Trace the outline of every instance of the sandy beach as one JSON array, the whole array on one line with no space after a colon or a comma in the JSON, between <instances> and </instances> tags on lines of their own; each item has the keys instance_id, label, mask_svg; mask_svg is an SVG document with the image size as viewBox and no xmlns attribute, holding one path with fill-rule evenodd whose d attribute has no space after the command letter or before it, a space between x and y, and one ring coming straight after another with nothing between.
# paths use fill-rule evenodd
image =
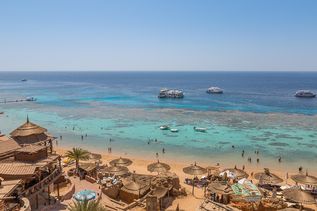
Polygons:
<instances>
[{"instance_id":1,"label":"sandy beach","mask_svg":"<svg viewBox=\"0 0 317 211\"><path fill-rule=\"evenodd\" d=\"M179 176L182 187L185 188L188 195L182 198L177 198L173 201L172 205L166 210L175 210L178 204L181 210L189 210L187 211L195 210L201 203L204 197L204 189L195 188L195 196L191 195L192 187L183 183L186 178L191 178L191 176L187 175L183 172L183 168L194 163L180 162L172 160L161 159L160 161L169 164L171 167L171 172L175 173ZM129 168L130 171L142 174L152 174L147 171L147 165L156 161L150 159L138 157L134 157L126 156L134 162ZM282 169L270 169L273 173L284 179L283 184L295 185L293 180L289 179L286 180L286 172ZM108 164L112 160L124 155L113 153L102 153L102 160L103 164ZM250 176L253 171L255 173L263 170L266 166L260 164L256 167L249 165L246 166L245 170ZM55 147L56 152L62 155L71 148ZM203 167L214 165L214 166L218 163L208 162L203 163L199 163L197 164ZM224 166L220 163L220 170L225 168L229 168L234 166ZM289 176L298 173L295 169L294 172L289 172ZM313 205L314 206L305 206L317 210L317 206ZM249 178L251 180L256 181L251 175ZM316 172L309 172L313 175L316 175Z\"/></svg>"}]
</instances>

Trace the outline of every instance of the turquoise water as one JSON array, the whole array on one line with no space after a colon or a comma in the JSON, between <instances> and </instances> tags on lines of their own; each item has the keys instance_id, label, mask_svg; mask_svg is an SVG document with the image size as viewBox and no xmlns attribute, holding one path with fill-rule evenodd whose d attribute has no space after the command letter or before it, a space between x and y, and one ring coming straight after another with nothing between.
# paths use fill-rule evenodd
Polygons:
<instances>
[{"instance_id":1,"label":"turquoise water","mask_svg":"<svg viewBox=\"0 0 317 211\"><path fill-rule=\"evenodd\" d=\"M283 92L278 90L271 95L261 93L258 88L250 88L249 93L256 93L257 97L248 97L241 86L235 90L242 99L235 99L233 90L229 96L223 95L225 99L217 96L209 101L204 100L205 96L196 94L192 91L188 91L184 101L158 101L154 93L150 98L150 90L157 90L159 85L153 84L126 85L126 90L120 82L112 82L112 86L98 82L94 83L85 80L79 77L70 82L63 77L60 81L49 79L43 82L34 79L26 84L10 79L0 85L3 98L17 98L27 96L34 96L38 98L38 102L30 102L6 104L0 104L0 111L4 111L5 115L0 115L0 130L7 134L25 121L27 113L32 121L48 128L49 132L58 137L62 135L63 139L58 141L58 145L64 147L78 146L100 152L107 153L107 148L111 147L113 152L119 155L138 156L143 158L156 159L157 152L160 159L170 159L188 162L195 161L212 164L219 163L228 165L253 165L257 167L256 158L260 158L260 164L274 168L284 168L295 171L299 165L317 172L317 117L315 113L315 99L302 101L300 106L296 109L297 100L290 96L281 98L288 102L274 102L277 93L286 93L286 87ZM178 133L159 130L160 126L166 124L178 129ZM194 126L208 128L206 133L197 132L193 131ZM286 82L279 83L271 86L283 87ZM252 156L253 162L248 164L246 160ZM241 157L242 149L246 151L245 158ZM278 156L282 157L282 163L277 162ZM259 150L261 154L255 155L254 150ZM166 148L166 153L162 154L162 148ZM81 135L88 135L81 141ZM140 79L131 79L131 83ZM288 89L288 93L292 93L293 89ZM195 100L188 99L192 95ZM140 92L141 85L145 87ZM216 105L214 109L209 105ZM109 142L110 137L113 141Z\"/></svg>"}]
</instances>

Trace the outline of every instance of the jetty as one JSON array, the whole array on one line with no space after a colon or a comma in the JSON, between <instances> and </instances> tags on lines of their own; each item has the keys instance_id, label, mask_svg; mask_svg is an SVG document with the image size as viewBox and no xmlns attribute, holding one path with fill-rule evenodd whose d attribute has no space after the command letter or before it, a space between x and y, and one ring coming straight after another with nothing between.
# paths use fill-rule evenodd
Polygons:
<instances>
[{"instance_id":1,"label":"jetty","mask_svg":"<svg viewBox=\"0 0 317 211\"><path fill-rule=\"evenodd\" d=\"M9 99L3 98L5 99L0 99L0 103L4 104L8 103L12 103L25 102L30 102L37 101L37 99L33 97L26 97L28 98L20 99Z\"/></svg>"}]
</instances>

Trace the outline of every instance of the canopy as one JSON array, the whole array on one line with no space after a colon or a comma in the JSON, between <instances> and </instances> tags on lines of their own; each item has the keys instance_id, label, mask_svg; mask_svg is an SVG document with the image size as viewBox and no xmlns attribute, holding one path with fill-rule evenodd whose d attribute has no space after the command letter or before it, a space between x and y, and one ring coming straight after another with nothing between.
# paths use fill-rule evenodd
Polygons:
<instances>
[{"instance_id":1,"label":"canopy","mask_svg":"<svg viewBox=\"0 0 317 211\"><path fill-rule=\"evenodd\" d=\"M132 164L132 161L130 159L126 158L121 158L120 156L120 158L112 160L111 162L110 160L110 165L115 166L128 166Z\"/></svg>"},{"instance_id":2,"label":"canopy","mask_svg":"<svg viewBox=\"0 0 317 211\"><path fill-rule=\"evenodd\" d=\"M291 179L298 183L302 184L311 185L317 185L317 178L313 176L307 174L309 173L307 171L306 174L302 174L294 175L291 176Z\"/></svg>"},{"instance_id":3,"label":"canopy","mask_svg":"<svg viewBox=\"0 0 317 211\"><path fill-rule=\"evenodd\" d=\"M96 197L96 192L95 192L91 190L84 190L80 191L75 194L74 195L73 197L78 201L82 201L95 199Z\"/></svg>"},{"instance_id":4,"label":"canopy","mask_svg":"<svg viewBox=\"0 0 317 211\"><path fill-rule=\"evenodd\" d=\"M283 191L283 194L285 198L293 202L307 204L315 204L316 202L313 196L309 193L304 191L297 187L293 188L290 188Z\"/></svg>"},{"instance_id":5,"label":"canopy","mask_svg":"<svg viewBox=\"0 0 317 211\"><path fill-rule=\"evenodd\" d=\"M162 172L166 172L170 170L170 166L168 164L164 163L162 163L158 160L157 162L150 164L147 166L147 170L151 172L156 172L160 173Z\"/></svg>"},{"instance_id":6,"label":"canopy","mask_svg":"<svg viewBox=\"0 0 317 211\"><path fill-rule=\"evenodd\" d=\"M283 182L283 179L282 179L276 175L270 172L268 168L264 168L264 172L260 172L255 174L254 177L255 179L259 180L259 184L266 184L275 185L280 183Z\"/></svg>"},{"instance_id":7,"label":"canopy","mask_svg":"<svg viewBox=\"0 0 317 211\"><path fill-rule=\"evenodd\" d=\"M235 195L239 196L246 201L251 202L255 202L261 200L262 195L261 194L261 193L257 187L257 186L248 180L244 178L244 179L239 180L238 183L233 184L231 187Z\"/></svg>"},{"instance_id":8,"label":"canopy","mask_svg":"<svg viewBox=\"0 0 317 211\"><path fill-rule=\"evenodd\" d=\"M190 175L201 175L206 173L207 171L206 169L197 165L195 161L195 164L187 167L183 168L183 172Z\"/></svg>"}]
</instances>

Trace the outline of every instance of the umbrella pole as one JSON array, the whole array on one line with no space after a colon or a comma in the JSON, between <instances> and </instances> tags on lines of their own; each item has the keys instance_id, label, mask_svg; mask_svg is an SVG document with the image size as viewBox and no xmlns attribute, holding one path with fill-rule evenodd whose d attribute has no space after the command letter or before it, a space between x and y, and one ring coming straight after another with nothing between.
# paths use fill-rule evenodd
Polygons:
<instances>
[{"instance_id":1,"label":"umbrella pole","mask_svg":"<svg viewBox=\"0 0 317 211\"><path fill-rule=\"evenodd\" d=\"M194 177L193 179L192 192L193 197L194 195Z\"/></svg>"}]
</instances>

